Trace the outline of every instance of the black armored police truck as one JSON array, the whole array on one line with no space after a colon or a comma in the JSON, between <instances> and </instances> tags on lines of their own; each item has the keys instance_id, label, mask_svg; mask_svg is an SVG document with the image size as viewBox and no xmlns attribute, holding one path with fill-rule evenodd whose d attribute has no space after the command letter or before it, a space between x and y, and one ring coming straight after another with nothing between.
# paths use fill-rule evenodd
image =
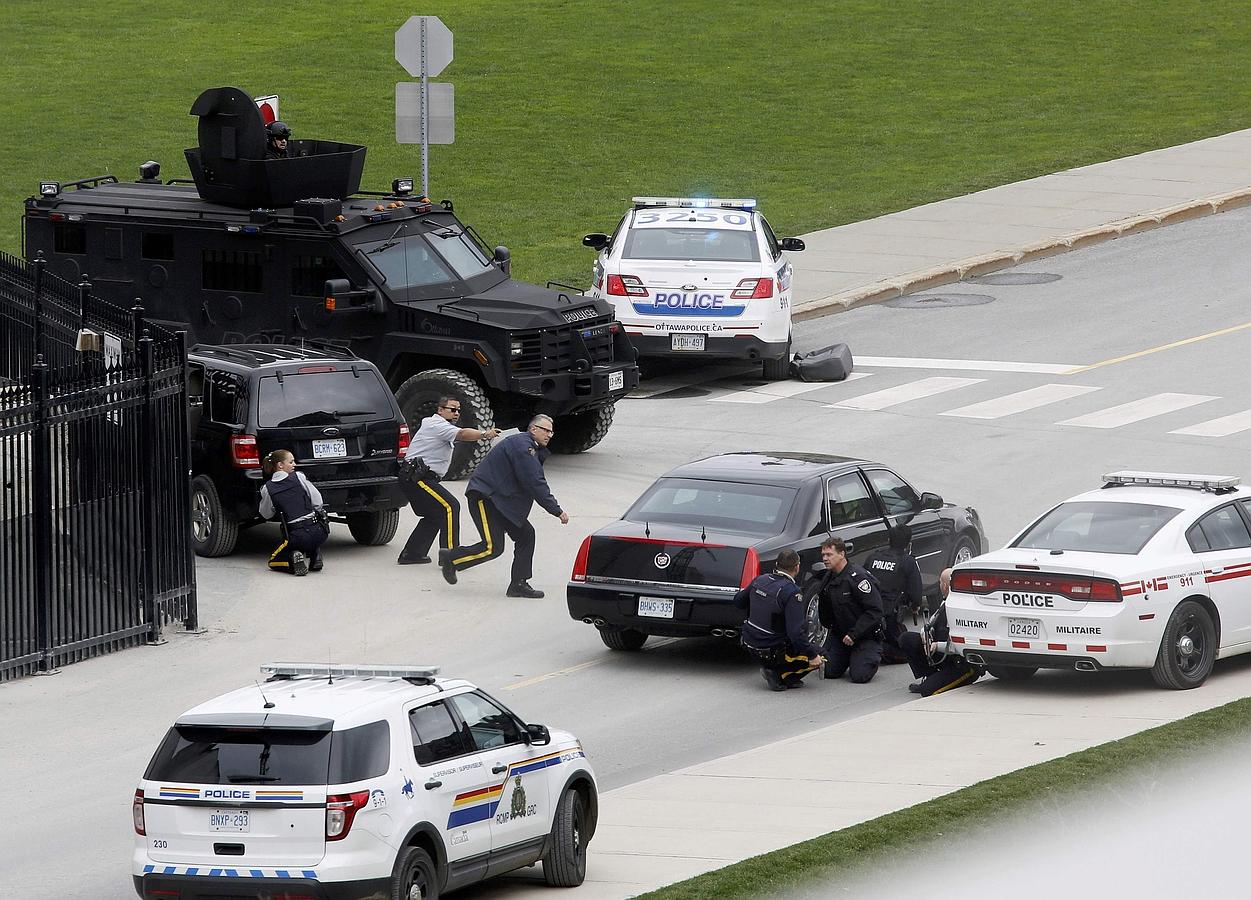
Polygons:
<instances>
[{"instance_id":1,"label":"black armored police truck","mask_svg":"<svg viewBox=\"0 0 1251 900\"><path fill-rule=\"evenodd\" d=\"M451 394L462 400L461 426L519 428L536 412L555 418L554 452L579 453L598 443L612 422L614 403L639 382L636 354L608 303L570 290L554 290L512 280L507 248L492 248L456 217L451 201L433 203L413 193L412 179L395 179L388 193L359 191L366 147L323 140L290 140L285 157L266 158L266 125L253 99L239 88L221 87L202 92L190 112L199 118L198 147L184 151L194 181L160 181L158 163L145 163L135 183L104 176L66 183L44 182L26 204L23 226L24 254L45 259L51 271L73 281L90 281L92 292L123 306L142 305L146 317L188 332L197 343L298 344L315 341L338 345L379 366L412 428L433 411L438 397ZM448 477L469 473L489 446L460 443Z\"/></svg>"}]
</instances>

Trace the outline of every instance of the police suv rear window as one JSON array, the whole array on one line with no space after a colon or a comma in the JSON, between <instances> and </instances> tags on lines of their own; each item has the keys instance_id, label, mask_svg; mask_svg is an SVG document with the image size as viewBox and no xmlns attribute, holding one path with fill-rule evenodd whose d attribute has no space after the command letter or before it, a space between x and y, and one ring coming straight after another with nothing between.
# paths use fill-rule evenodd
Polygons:
<instances>
[{"instance_id":1,"label":"police suv rear window","mask_svg":"<svg viewBox=\"0 0 1251 900\"><path fill-rule=\"evenodd\" d=\"M759 262L759 253L757 239L754 231L699 228L648 228L630 230L621 255L626 259L663 260L681 261L692 260L738 262Z\"/></svg>"},{"instance_id":2,"label":"police suv rear window","mask_svg":"<svg viewBox=\"0 0 1251 900\"><path fill-rule=\"evenodd\" d=\"M777 486L672 478L664 478L652 485L627 512L625 519L633 522L668 523L761 535L777 534L782 530L796 493L793 489Z\"/></svg>"},{"instance_id":3,"label":"police suv rear window","mask_svg":"<svg viewBox=\"0 0 1251 900\"><path fill-rule=\"evenodd\" d=\"M1180 513L1181 509L1139 503L1084 501L1063 503L1045 515L1020 537L1012 546L1025 549L1064 550L1135 555L1169 521Z\"/></svg>"},{"instance_id":4,"label":"police suv rear window","mask_svg":"<svg viewBox=\"0 0 1251 900\"><path fill-rule=\"evenodd\" d=\"M334 424L344 421L374 420L393 417L391 401L386 388L372 369L358 369L356 373L349 371L324 372L303 374L262 377L259 384L258 427L295 427Z\"/></svg>"},{"instance_id":5,"label":"police suv rear window","mask_svg":"<svg viewBox=\"0 0 1251 900\"><path fill-rule=\"evenodd\" d=\"M389 767L389 725L385 720L337 732L224 726L176 726L171 729L152 759L145 776L148 780L206 784L272 784L305 785L344 784L384 775Z\"/></svg>"}]
</instances>

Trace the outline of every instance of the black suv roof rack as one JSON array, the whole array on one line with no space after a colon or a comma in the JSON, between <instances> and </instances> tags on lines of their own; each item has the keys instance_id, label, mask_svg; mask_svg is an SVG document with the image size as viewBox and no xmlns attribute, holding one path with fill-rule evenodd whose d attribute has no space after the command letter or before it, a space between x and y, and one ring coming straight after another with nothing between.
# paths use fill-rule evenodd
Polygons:
<instances>
[{"instance_id":1,"label":"black suv roof rack","mask_svg":"<svg viewBox=\"0 0 1251 900\"><path fill-rule=\"evenodd\" d=\"M328 360L353 361L361 359L350 350L342 346L328 341L304 340L301 345L281 344L232 344L228 345L196 344L190 349L190 353L252 367L305 360Z\"/></svg>"}]
</instances>

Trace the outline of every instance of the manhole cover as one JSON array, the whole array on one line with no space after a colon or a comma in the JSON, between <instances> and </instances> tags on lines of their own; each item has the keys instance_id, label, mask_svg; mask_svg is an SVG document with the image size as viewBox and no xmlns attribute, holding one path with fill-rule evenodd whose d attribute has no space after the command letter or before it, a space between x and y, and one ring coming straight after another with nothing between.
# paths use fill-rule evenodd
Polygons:
<instances>
[{"instance_id":1,"label":"manhole cover","mask_svg":"<svg viewBox=\"0 0 1251 900\"><path fill-rule=\"evenodd\" d=\"M1042 273L1002 272L976 276L965 279L966 283L989 285L1007 285L1012 286L1042 284L1060 280L1063 276L1058 274Z\"/></svg>"},{"instance_id":2,"label":"manhole cover","mask_svg":"<svg viewBox=\"0 0 1251 900\"><path fill-rule=\"evenodd\" d=\"M979 294L915 294L900 297L887 301L882 305L894 308L917 309L934 309L988 304L994 301L994 296Z\"/></svg>"}]
</instances>

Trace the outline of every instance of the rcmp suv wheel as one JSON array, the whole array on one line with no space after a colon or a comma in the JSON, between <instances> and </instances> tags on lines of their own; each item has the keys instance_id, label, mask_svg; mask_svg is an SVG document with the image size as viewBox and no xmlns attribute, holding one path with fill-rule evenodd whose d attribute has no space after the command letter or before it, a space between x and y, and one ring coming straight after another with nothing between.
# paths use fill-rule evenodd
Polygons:
<instances>
[{"instance_id":1,"label":"rcmp suv wheel","mask_svg":"<svg viewBox=\"0 0 1251 900\"><path fill-rule=\"evenodd\" d=\"M356 543L368 546L378 546L388 544L397 532L400 514L398 509L356 513L351 513L346 516L349 530Z\"/></svg>"},{"instance_id":2,"label":"rcmp suv wheel","mask_svg":"<svg viewBox=\"0 0 1251 900\"><path fill-rule=\"evenodd\" d=\"M402 851L392 878L391 900L437 900L439 893L439 887L436 868L427 851L417 847L410 847Z\"/></svg>"},{"instance_id":3,"label":"rcmp suv wheel","mask_svg":"<svg viewBox=\"0 0 1251 900\"><path fill-rule=\"evenodd\" d=\"M1197 601L1187 600L1179 604L1170 617L1162 637L1156 661L1150 672L1157 685L1163 688L1177 690L1191 689L1202 685L1212 671L1217 651L1217 634L1215 625L1208 610Z\"/></svg>"},{"instance_id":4,"label":"rcmp suv wheel","mask_svg":"<svg viewBox=\"0 0 1251 900\"><path fill-rule=\"evenodd\" d=\"M238 538L239 524L236 518L223 507L214 483L207 476L199 475L193 480L191 490L191 521L192 543L195 554L204 557L218 557L228 555L234 551Z\"/></svg>"},{"instance_id":5,"label":"rcmp suv wheel","mask_svg":"<svg viewBox=\"0 0 1251 900\"><path fill-rule=\"evenodd\" d=\"M430 369L410 376L396 392L396 398L410 428L415 432L423 419L435 413L438 399L443 395L459 398L462 412L455 425L486 430L495 426L494 412L482 387L470 377L458 371L447 369ZM489 441L470 442L461 440L455 445L446 480L456 480L468 476L492 448Z\"/></svg>"},{"instance_id":6,"label":"rcmp suv wheel","mask_svg":"<svg viewBox=\"0 0 1251 900\"><path fill-rule=\"evenodd\" d=\"M584 802L578 791L571 788L565 792L557 808L553 823L548 853L543 857L543 874L548 885L563 887L574 887L583 884L586 870L586 828Z\"/></svg>"},{"instance_id":7,"label":"rcmp suv wheel","mask_svg":"<svg viewBox=\"0 0 1251 900\"><path fill-rule=\"evenodd\" d=\"M614 419L615 403L581 413L554 418L553 427L554 433L548 446L553 453L568 454L582 453L599 443L606 435Z\"/></svg>"}]
</instances>

